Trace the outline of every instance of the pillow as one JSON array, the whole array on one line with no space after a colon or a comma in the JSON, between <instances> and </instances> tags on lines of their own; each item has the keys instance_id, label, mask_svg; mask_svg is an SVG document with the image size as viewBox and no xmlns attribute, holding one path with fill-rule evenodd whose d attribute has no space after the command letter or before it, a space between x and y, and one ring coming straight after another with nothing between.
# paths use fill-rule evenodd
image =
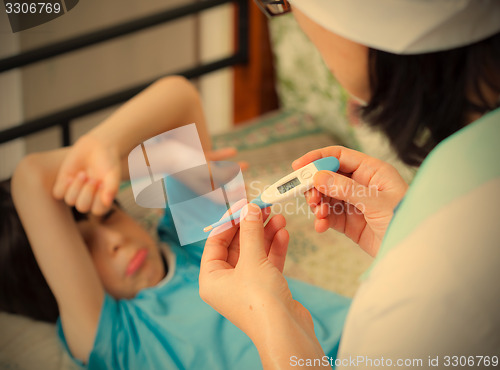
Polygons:
<instances>
[{"instance_id":1,"label":"pillow","mask_svg":"<svg viewBox=\"0 0 500 370\"><path fill-rule=\"evenodd\" d=\"M78 369L78 366L74 364L64 350L57 337L56 332L55 325L48 323L33 320L27 317L0 312L0 325L1 329L0 342L0 369L24 369L28 370L35 369Z\"/></svg>"}]
</instances>

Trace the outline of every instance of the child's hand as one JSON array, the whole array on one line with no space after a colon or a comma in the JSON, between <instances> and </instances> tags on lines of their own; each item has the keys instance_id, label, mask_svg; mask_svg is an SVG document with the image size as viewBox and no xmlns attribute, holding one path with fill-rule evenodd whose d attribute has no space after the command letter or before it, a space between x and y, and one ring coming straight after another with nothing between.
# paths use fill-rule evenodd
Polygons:
<instances>
[{"instance_id":1,"label":"child's hand","mask_svg":"<svg viewBox=\"0 0 500 370\"><path fill-rule=\"evenodd\" d=\"M207 160L212 161L222 161L235 156L237 153L237 149L233 147L227 147L219 149L215 150L207 151L206 156ZM248 162L244 161L239 161L238 163L241 169L244 170L248 169Z\"/></svg>"},{"instance_id":2,"label":"child's hand","mask_svg":"<svg viewBox=\"0 0 500 370\"><path fill-rule=\"evenodd\" d=\"M118 190L121 176L121 169L120 156L117 148L106 144L103 140L89 134L82 137L73 145L61 166L53 190L53 194L56 199L63 200L70 206L75 206L78 211L84 213L91 212L97 215L102 215L109 209Z\"/></svg>"},{"instance_id":3,"label":"child's hand","mask_svg":"<svg viewBox=\"0 0 500 370\"><path fill-rule=\"evenodd\" d=\"M339 172L321 171L314 176L314 188L305 193L308 204L316 214L315 227L316 231L321 233L331 228L343 233L354 241L370 255L376 256L386 230L392 218L394 209L403 197L408 187L406 183L394 167L382 161L359 152L339 146L333 146L310 152L293 162L292 167L296 170L315 160L329 156L333 156L339 159L340 165Z\"/></svg>"}]
</instances>

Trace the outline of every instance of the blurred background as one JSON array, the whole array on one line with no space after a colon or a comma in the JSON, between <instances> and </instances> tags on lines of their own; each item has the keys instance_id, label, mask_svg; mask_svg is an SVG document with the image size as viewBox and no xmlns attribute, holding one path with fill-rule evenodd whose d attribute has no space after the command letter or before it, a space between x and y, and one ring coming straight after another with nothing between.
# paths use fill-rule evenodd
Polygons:
<instances>
[{"instance_id":1,"label":"blurred background","mask_svg":"<svg viewBox=\"0 0 500 370\"><path fill-rule=\"evenodd\" d=\"M198 65L230 56L238 49L238 1L219 1L220 5L161 24L21 67L14 65L0 73L0 129L4 129L142 84L150 82L159 77L192 68ZM277 108L266 23L265 19L251 2L239 1L247 6L245 18L253 23L246 28L254 31L252 60L261 62L251 66L248 60L233 67L222 69L193 80L201 92L211 134L227 131L235 123L243 121ZM111 1L85 0L63 16L36 27L16 33L12 33L4 4L0 4L0 58L3 62L12 57L57 43L97 32L104 29L158 14L176 10L198 3L209 3L201 0L152 0L145 2L130 0ZM0 146L1 165L0 170L1 179L10 176L19 159L26 153L54 148L61 145L61 127L53 127ZM69 127L71 142L112 113L116 105L73 120ZM247 96L245 102L238 97L242 94ZM241 104L235 104L235 99L240 99ZM240 95L235 96L236 89Z\"/></svg>"},{"instance_id":2,"label":"blurred background","mask_svg":"<svg viewBox=\"0 0 500 370\"><path fill-rule=\"evenodd\" d=\"M413 172L398 161L383 137L360 122L356 114L356 107L326 67L316 50L299 28L291 14L267 20L251 0L152 0L145 2L129 0L112 1L86 0L79 2L71 11L47 23L16 33L12 32L4 5L0 3L0 129L26 129L28 125L47 128L30 135L26 130L16 133L22 139L12 140L12 135L0 141L0 178L9 177L19 160L27 153L68 145L106 117L118 106L160 77L196 68L208 63L213 71L191 79L201 93L210 132L215 135L233 130L235 126L261 117L271 111L295 115L300 127L312 125L333 137L334 142L357 149L392 163L409 179ZM268 124L255 140L261 142L273 135L273 139L284 137L279 127L290 130L291 126L278 117L276 123ZM54 56L54 44L71 42L86 43L90 38L97 43ZM119 36L100 39L100 35L134 27L138 30ZM107 107L76 117L75 111L88 110L88 102ZM64 122L58 122L61 111L72 116ZM37 61L26 64L35 55ZM298 128L293 135L302 135ZM136 27L139 22L145 27Z\"/></svg>"}]
</instances>

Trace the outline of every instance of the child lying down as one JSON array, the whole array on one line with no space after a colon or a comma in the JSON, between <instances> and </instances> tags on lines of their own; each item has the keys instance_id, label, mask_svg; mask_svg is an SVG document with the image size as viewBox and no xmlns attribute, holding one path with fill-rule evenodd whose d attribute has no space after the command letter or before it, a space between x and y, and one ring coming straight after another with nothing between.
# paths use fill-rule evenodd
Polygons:
<instances>
[{"instance_id":1,"label":"child lying down","mask_svg":"<svg viewBox=\"0 0 500 370\"><path fill-rule=\"evenodd\" d=\"M213 159L226 158L235 152L230 149L211 151L199 97L192 85L181 77L170 77L158 81L125 105L101 124L77 141L73 147L30 155L21 161L13 176L11 184L12 197L28 241L23 242L19 230L2 225L2 245L13 264L23 248L30 246L48 286L44 296L18 297L21 293L16 289L7 290L0 305L3 310L49 320L58 314L57 333L64 347L77 363L89 368L108 369L168 368L253 369L262 367L257 350L246 335L200 299L198 289L198 275L204 241L180 247L168 206L158 228L159 243L113 201L123 174L127 175L126 158L131 149L148 138L174 128L195 122L207 157ZM308 308L315 324L315 331L326 354L335 358L345 317L350 301L346 298L294 280L288 280L294 298ZM270 219L264 230L270 253L285 253L288 243L284 216L276 215ZM37 300L29 310L14 302L31 299ZM10 196L8 189L2 189L2 208ZM22 260L23 268L37 266ZM12 280L12 276L1 276L2 282ZM268 329L266 323L261 323L263 331ZM8 218L18 217L14 211ZM4 220L14 226L14 221Z\"/></svg>"}]
</instances>

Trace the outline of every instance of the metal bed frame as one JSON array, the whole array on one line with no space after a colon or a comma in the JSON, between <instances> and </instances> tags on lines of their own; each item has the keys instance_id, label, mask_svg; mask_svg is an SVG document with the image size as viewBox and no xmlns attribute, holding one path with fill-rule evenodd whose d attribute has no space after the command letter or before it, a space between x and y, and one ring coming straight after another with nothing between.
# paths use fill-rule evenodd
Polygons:
<instances>
[{"instance_id":1,"label":"metal bed frame","mask_svg":"<svg viewBox=\"0 0 500 370\"><path fill-rule=\"evenodd\" d=\"M238 49L230 56L185 70L169 74L183 75L187 78L192 79L217 70L235 65L247 63L249 51L248 10L248 0L203 0L197 2L172 9L88 33L66 40L17 54L0 60L0 73L35 63L60 55L123 36L193 14L227 3L235 3L238 7ZM63 147L71 144L70 126L71 120L123 102L133 97L163 75L154 79L129 88L69 107L56 112L29 120L4 130L0 131L0 144L56 126L61 127L61 140Z\"/></svg>"}]
</instances>

